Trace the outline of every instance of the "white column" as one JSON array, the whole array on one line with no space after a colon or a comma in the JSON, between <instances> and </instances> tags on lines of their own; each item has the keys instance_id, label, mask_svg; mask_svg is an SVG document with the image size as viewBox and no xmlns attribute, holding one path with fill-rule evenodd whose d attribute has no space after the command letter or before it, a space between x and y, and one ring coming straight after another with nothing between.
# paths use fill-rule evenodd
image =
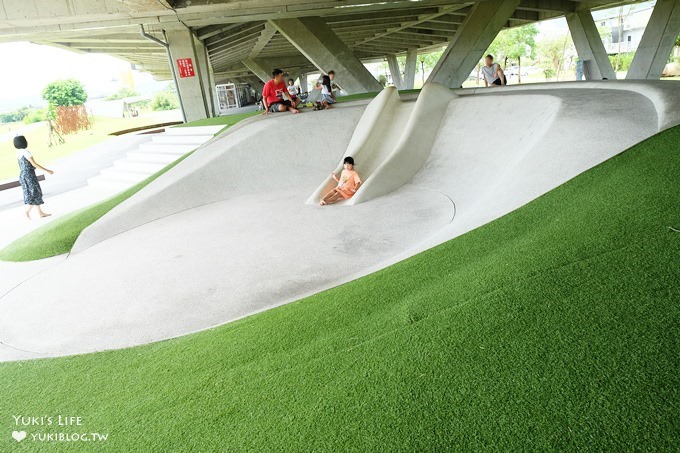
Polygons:
<instances>
[{"instance_id":1,"label":"white column","mask_svg":"<svg viewBox=\"0 0 680 453\"><path fill-rule=\"evenodd\" d=\"M408 49L406 56L406 61L404 75L404 85L405 89L414 89L415 78L417 66L417 49Z\"/></svg>"},{"instance_id":2,"label":"white column","mask_svg":"<svg viewBox=\"0 0 680 453\"><path fill-rule=\"evenodd\" d=\"M657 0L656 4L627 74L626 79L659 79L670 55L677 37L680 33L680 0Z\"/></svg>"},{"instance_id":3,"label":"white column","mask_svg":"<svg viewBox=\"0 0 680 453\"><path fill-rule=\"evenodd\" d=\"M186 121L192 121L213 116L214 106L207 59L203 45L200 41L196 39L192 32L188 30L167 31L167 36L172 62L177 73L177 88Z\"/></svg>"},{"instance_id":4,"label":"white column","mask_svg":"<svg viewBox=\"0 0 680 453\"><path fill-rule=\"evenodd\" d=\"M292 43L304 56L322 72L335 71L338 84L349 94L365 92L379 91L383 88L350 49L320 17L307 17L306 18L280 19L270 21L282 35Z\"/></svg>"},{"instance_id":5,"label":"white column","mask_svg":"<svg viewBox=\"0 0 680 453\"><path fill-rule=\"evenodd\" d=\"M389 54L386 56L393 83L398 89L403 89L403 83L402 79L401 72L398 61L396 55L392 54Z\"/></svg>"},{"instance_id":6,"label":"white column","mask_svg":"<svg viewBox=\"0 0 680 453\"><path fill-rule=\"evenodd\" d=\"M428 82L437 82L452 88L460 87L473 70L496 36L501 31L520 3L520 0L489 0L475 3L470 12L456 33L428 78Z\"/></svg>"},{"instance_id":7,"label":"white column","mask_svg":"<svg viewBox=\"0 0 680 453\"><path fill-rule=\"evenodd\" d=\"M591 14L589 10L584 10L565 15L574 44L580 60L583 62L584 74L587 80L615 79L616 75L613 69L605 48Z\"/></svg>"}]
</instances>

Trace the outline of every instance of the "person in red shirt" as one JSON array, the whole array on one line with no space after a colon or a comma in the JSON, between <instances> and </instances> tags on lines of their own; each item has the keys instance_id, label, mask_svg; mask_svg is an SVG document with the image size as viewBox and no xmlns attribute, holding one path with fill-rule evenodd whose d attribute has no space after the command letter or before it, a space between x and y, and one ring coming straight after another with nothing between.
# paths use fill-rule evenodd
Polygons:
<instances>
[{"instance_id":1,"label":"person in red shirt","mask_svg":"<svg viewBox=\"0 0 680 453\"><path fill-rule=\"evenodd\" d=\"M275 69L272 73L272 79L265 83L262 93L262 98L264 105L264 113L263 114L288 111L295 114L299 113L299 110L295 108L295 104L288 92L284 79L284 75L282 69ZM288 100L284 98L288 96Z\"/></svg>"}]
</instances>

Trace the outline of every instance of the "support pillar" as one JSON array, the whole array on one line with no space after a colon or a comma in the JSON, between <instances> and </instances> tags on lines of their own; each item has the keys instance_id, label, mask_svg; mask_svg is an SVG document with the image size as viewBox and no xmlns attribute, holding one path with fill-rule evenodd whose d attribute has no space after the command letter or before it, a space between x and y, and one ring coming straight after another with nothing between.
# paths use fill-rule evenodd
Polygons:
<instances>
[{"instance_id":1,"label":"support pillar","mask_svg":"<svg viewBox=\"0 0 680 453\"><path fill-rule=\"evenodd\" d=\"M257 93L261 93L264 87L264 83L257 77L252 76L254 77L249 77L245 79L243 79L244 82L250 84L250 85Z\"/></svg>"},{"instance_id":2,"label":"support pillar","mask_svg":"<svg viewBox=\"0 0 680 453\"><path fill-rule=\"evenodd\" d=\"M404 75L404 79L403 83L405 89L414 89L416 71L417 67L417 49L409 49L406 54L406 61Z\"/></svg>"},{"instance_id":3,"label":"support pillar","mask_svg":"<svg viewBox=\"0 0 680 453\"><path fill-rule=\"evenodd\" d=\"M215 111L215 102L206 50L202 42L196 38L189 29L168 31L166 36L172 61L170 62L174 67L178 75L176 84L180 99L181 107L187 122L212 117Z\"/></svg>"},{"instance_id":4,"label":"support pillar","mask_svg":"<svg viewBox=\"0 0 680 453\"><path fill-rule=\"evenodd\" d=\"M263 82L265 83L272 78L272 72L274 68L267 68L260 63L252 59L247 59L242 61L243 65L249 70Z\"/></svg>"},{"instance_id":5,"label":"support pillar","mask_svg":"<svg viewBox=\"0 0 680 453\"><path fill-rule=\"evenodd\" d=\"M584 10L567 14L566 18L572 38L580 60L583 62L584 73L586 80L616 79L616 75L613 69L605 48L591 14L589 10Z\"/></svg>"},{"instance_id":6,"label":"support pillar","mask_svg":"<svg viewBox=\"0 0 680 453\"><path fill-rule=\"evenodd\" d=\"M659 79L670 55L677 37L680 33L680 0L658 0L655 6L640 43L636 51L628 73L625 79Z\"/></svg>"},{"instance_id":7,"label":"support pillar","mask_svg":"<svg viewBox=\"0 0 680 453\"><path fill-rule=\"evenodd\" d=\"M299 78L299 82L300 86L302 92L307 92L308 90L308 79L307 74L300 74Z\"/></svg>"},{"instance_id":8,"label":"support pillar","mask_svg":"<svg viewBox=\"0 0 680 453\"><path fill-rule=\"evenodd\" d=\"M520 3L520 0L489 0L476 3L456 33L428 78L427 82L437 82L452 88L459 88L474 69L482 56L497 35L501 31Z\"/></svg>"},{"instance_id":9,"label":"support pillar","mask_svg":"<svg viewBox=\"0 0 680 453\"><path fill-rule=\"evenodd\" d=\"M349 94L365 92L379 91L383 88L350 49L321 18L312 17L304 18L280 19L270 21L278 31L300 51L304 56L322 72L335 71L338 84Z\"/></svg>"},{"instance_id":10,"label":"support pillar","mask_svg":"<svg viewBox=\"0 0 680 453\"><path fill-rule=\"evenodd\" d=\"M197 72L200 76L206 101L206 106L208 106L208 117L219 116L219 107L215 89L216 84L214 77L214 73L211 66L207 50L204 44L194 34L193 38L197 57Z\"/></svg>"},{"instance_id":11,"label":"support pillar","mask_svg":"<svg viewBox=\"0 0 680 453\"><path fill-rule=\"evenodd\" d=\"M396 55L393 54L389 54L386 56L393 83L398 89L403 89L403 84L400 67Z\"/></svg>"}]
</instances>

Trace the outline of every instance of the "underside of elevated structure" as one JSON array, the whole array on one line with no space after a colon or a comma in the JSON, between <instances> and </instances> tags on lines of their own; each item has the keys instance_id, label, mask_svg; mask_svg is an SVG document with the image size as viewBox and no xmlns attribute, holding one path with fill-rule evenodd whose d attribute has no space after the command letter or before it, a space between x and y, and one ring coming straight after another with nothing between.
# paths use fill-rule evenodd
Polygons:
<instances>
[{"instance_id":1,"label":"underside of elevated structure","mask_svg":"<svg viewBox=\"0 0 680 453\"><path fill-rule=\"evenodd\" d=\"M444 56L456 61L441 61L431 79L457 87L471 61L478 60L481 47L490 42L503 29L563 16L571 17L572 33L578 33L579 52L591 58L600 56L600 49L587 43L592 24L589 11L636 2L611 0L485 0L476 2L456 0L345 0L331 1L293 0L247 1L205 0L0 0L0 42L25 41L56 46L79 52L110 54L124 59L159 79L178 78L178 70L186 70L186 60L190 60L189 76L196 71L194 92L209 93L214 83L262 80L276 66L293 76L336 68L339 80L351 81L352 91L375 91L375 81L367 78L356 63L388 59L396 71L394 56L408 56L402 86L412 85L416 54L449 45ZM660 55L664 52L668 36L679 32L680 0L659 0L664 9L657 14L658 30L647 35L646 45ZM649 59L653 64L641 58L635 72L649 78L655 74L660 58ZM206 94L193 117L210 116L215 110ZM601 62L594 61L593 77L612 74ZM177 39L182 36L186 38L178 51ZM335 51L341 55L325 55Z\"/></svg>"}]
</instances>

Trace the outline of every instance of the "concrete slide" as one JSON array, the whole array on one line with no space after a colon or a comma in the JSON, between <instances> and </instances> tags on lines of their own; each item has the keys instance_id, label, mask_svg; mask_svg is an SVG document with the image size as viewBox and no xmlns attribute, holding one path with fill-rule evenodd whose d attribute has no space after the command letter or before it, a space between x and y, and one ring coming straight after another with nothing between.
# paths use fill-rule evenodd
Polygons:
<instances>
[{"instance_id":1,"label":"concrete slide","mask_svg":"<svg viewBox=\"0 0 680 453\"><path fill-rule=\"evenodd\" d=\"M194 332L292 301L370 273L498 218L663 129L680 123L680 91L676 82L637 82L601 81L522 86L500 89L451 91L435 85L426 87L415 101L388 88L374 100L340 104L328 111L260 116L247 120L198 149L188 158L85 230L69 256L28 265L0 264L0 360L66 355L132 346ZM364 185L346 205L319 207L317 196L329 186L328 175L346 155L353 155Z\"/></svg>"}]
</instances>

